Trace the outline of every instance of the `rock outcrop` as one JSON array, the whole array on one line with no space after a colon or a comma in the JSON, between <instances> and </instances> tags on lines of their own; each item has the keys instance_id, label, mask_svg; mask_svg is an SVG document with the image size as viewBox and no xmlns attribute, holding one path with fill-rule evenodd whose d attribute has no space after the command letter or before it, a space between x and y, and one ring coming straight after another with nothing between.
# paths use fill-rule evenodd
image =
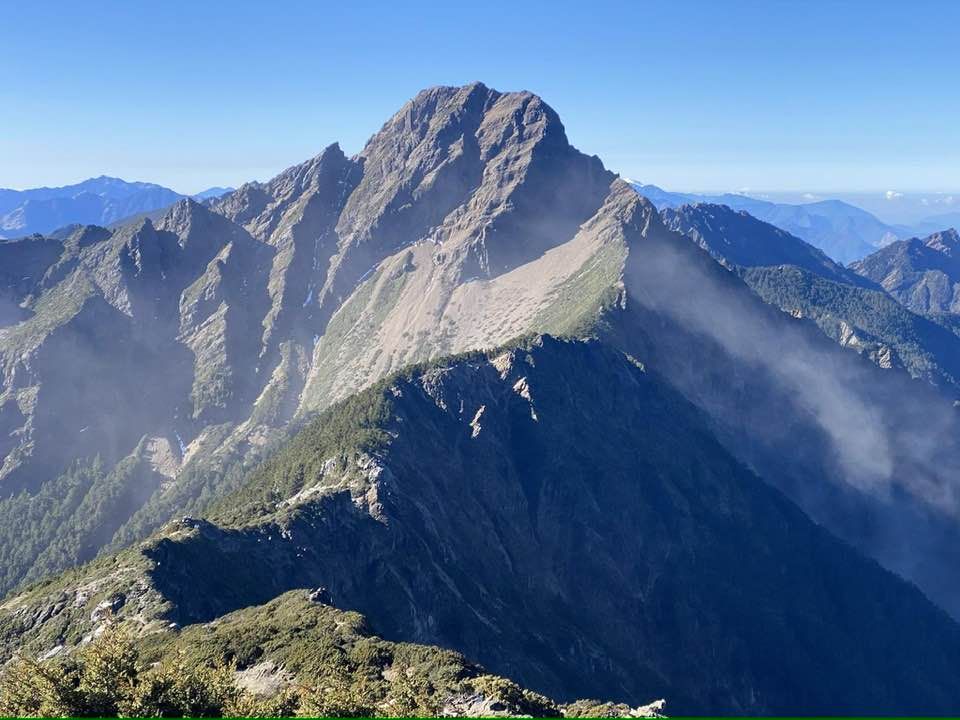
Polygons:
<instances>
[{"instance_id":1,"label":"rock outcrop","mask_svg":"<svg viewBox=\"0 0 960 720\"><path fill-rule=\"evenodd\" d=\"M909 309L920 314L960 313L960 235L954 228L940 232L935 233L924 239L916 238L896 242L851 265L851 269L877 283Z\"/></svg>"}]
</instances>

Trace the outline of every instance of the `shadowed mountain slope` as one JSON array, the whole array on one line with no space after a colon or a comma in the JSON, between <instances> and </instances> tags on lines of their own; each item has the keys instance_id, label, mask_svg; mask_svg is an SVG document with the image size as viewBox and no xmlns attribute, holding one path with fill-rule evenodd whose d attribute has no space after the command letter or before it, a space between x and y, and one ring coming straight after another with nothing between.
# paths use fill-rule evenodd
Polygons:
<instances>
[{"instance_id":1,"label":"shadowed mountain slope","mask_svg":"<svg viewBox=\"0 0 960 720\"><path fill-rule=\"evenodd\" d=\"M907 370L911 376L929 381L955 396L960 392L960 343L949 329L905 308L872 281L835 263L811 245L743 212L736 212L724 206L700 204L662 210L661 214L667 226L688 236L720 262L738 274L765 301L798 318L810 318L831 339L868 357L881 367Z\"/></svg>"},{"instance_id":2,"label":"shadowed mountain slope","mask_svg":"<svg viewBox=\"0 0 960 720\"><path fill-rule=\"evenodd\" d=\"M383 637L452 647L495 671L562 699L598 695L635 704L665 695L674 711L736 713L938 713L960 704L953 672L960 660L960 627L910 586L832 537L733 458L714 438L702 413L630 358L597 342L564 342L543 336L509 350L440 362L393 377L327 411L220 505L211 522L184 518L136 549L8 601L0 611L3 638L19 633L37 651L75 640L104 622L103 606L150 633L212 620L232 610L269 601L290 589L324 585L336 607L361 611Z\"/></svg>"}]
</instances>

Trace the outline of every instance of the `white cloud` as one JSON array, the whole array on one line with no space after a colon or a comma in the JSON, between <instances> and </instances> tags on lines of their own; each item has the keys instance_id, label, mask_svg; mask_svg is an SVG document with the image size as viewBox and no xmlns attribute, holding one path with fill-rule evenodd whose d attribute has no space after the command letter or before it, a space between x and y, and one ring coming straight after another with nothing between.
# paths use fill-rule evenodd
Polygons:
<instances>
[{"instance_id":1,"label":"white cloud","mask_svg":"<svg viewBox=\"0 0 960 720\"><path fill-rule=\"evenodd\" d=\"M887 190L884 197L888 200L895 200L903 196L903 193L892 190Z\"/></svg>"}]
</instances>

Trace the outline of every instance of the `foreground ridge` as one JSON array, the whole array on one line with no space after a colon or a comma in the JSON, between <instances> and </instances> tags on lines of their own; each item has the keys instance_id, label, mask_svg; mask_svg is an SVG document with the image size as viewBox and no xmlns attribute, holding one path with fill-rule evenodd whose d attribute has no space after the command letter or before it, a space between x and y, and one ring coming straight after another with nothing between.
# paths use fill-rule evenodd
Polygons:
<instances>
[{"instance_id":1,"label":"foreground ridge","mask_svg":"<svg viewBox=\"0 0 960 720\"><path fill-rule=\"evenodd\" d=\"M212 623L193 626L178 634L135 638L125 633L125 624L106 623L98 636L73 654L51 653L39 662L20 656L0 672L0 714L7 716L167 716L276 717L298 715L311 717L504 716L549 717L658 717L665 704L662 700L639 707L585 700L563 705L501 677L490 675L455 652L433 647L388 642L372 635L362 615L329 607L325 590L288 592L267 604L231 613Z\"/></svg>"},{"instance_id":2,"label":"foreground ridge","mask_svg":"<svg viewBox=\"0 0 960 720\"><path fill-rule=\"evenodd\" d=\"M577 696L604 697L634 706L664 696L678 712L803 712L941 711L960 703L952 673L960 659L960 628L912 587L836 540L730 456L714 438L699 411L630 358L601 343L537 337L513 348L440 361L395 375L326 412L260 469L207 520L180 519L138 548L5 602L0 636L18 638L32 655L72 646L104 624L104 608L143 635L188 633L248 606L269 603L292 589L323 585L334 607L362 612L383 637L453 648L495 672L565 702ZM782 674L787 645L791 672Z\"/></svg>"}]
</instances>

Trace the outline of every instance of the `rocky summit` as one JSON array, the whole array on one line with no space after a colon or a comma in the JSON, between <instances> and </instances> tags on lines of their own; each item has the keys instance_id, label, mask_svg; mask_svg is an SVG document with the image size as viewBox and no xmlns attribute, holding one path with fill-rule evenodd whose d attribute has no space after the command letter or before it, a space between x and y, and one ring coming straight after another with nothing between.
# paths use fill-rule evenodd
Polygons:
<instances>
[{"instance_id":1,"label":"rocky summit","mask_svg":"<svg viewBox=\"0 0 960 720\"><path fill-rule=\"evenodd\" d=\"M960 234L954 229L935 233L924 239L916 238L896 242L851 265L854 270L863 276L878 283L907 307L921 314L956 314L960 309L960 303L956 297L960 274Z\"/></svg>"},{"instance_id":2,"label":"rocky summit","mask_svg":"<svg viewBox=\"0 0 960 720\"><path fill-rule=\"evenodd\" d=\"M439 675L398 664L423 681L416 697L489 711L495 703L522 714L601 711L577 698L601 698L619 713L664 696L678 713L947 713L960 706L953 679L960 654L960 521L957 328L945 304L919 304L911 273L946 270L951 236L894 244L848 270L798 238L726 206L701 204L659 209L630 185L570 145L557 112L531 92L502 93L478 84L426 89L401 108L352 158L336 144L265 183L251 183L204 203L189 199L115 227L79 226L62 233L0 242L0 591L9 593L0 610L3 660L19 651L60 663L109 649L118 628L151 663L181 641L198 657L226 662L278 691L334 674L346 694L379 666L378 712L388 713L406 689L382 686L393 665L351 655L357 643L394 657L394 643L416 643L463 653ZM371 627L338 639L314 666L260 639L240 653L224 638L198 648L224 617L247 628L282 610L284 633L304 610L303 590L319 588L338 613L362 613ZM316 618L326 644L342 616L324 612ZM914 270L879 268L880 258L905 254Z\"/></svg>"}]
</instances>

